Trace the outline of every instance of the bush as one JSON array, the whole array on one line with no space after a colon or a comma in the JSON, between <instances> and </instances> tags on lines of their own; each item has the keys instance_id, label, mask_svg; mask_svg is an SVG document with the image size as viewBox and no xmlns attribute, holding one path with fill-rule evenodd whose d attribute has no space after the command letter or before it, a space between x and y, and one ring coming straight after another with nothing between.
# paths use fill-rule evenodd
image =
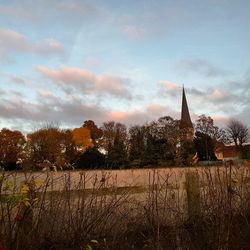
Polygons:
<instances>
[{"instance_id":1,"label":"bush","mask_svg":"<svg viewBox=\"0 0 250 250\"><path fill-rule=\"evenodd\" d=\"M80 155L75 164L76 168L82 169L101 168L105 168L106 164L105 157L106 156L99 151L96 147L95 147L87 149L84 153L83 153Z\"/></svg>"}]
</instances>

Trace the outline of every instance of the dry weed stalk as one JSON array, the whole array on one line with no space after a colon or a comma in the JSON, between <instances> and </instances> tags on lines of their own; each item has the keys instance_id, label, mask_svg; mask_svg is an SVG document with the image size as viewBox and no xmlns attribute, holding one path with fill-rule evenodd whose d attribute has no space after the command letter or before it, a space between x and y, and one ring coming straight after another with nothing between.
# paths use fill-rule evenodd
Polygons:
<instances>
[{"instance_id":1,"label":"dry weed stalk","mask_svg":"<svg viewBox=\"0 0 250 250\"><path fill-rule=\"evenodd\" d=\"M185 170L175 171L174 169L165 173L156 169L149 171L147 187L119 187L109 172L102 172L101 176L87 171L80 172L77 180L69 171L57 176L49 171L41 184L38 177L33 179L31 173L25 173L24 184L15 173L2 172L0 179L0 220L0 246L5 249L84 249L93 240L97 240L98 244L93 245L94 249L219 249L235 249L239 247L243 249L249 245L250 221L249 177L242 167L228 166L229 167L192 168L185 175ZM22 209L20 215L20 204Z\"/></svg>"}]
</instances>

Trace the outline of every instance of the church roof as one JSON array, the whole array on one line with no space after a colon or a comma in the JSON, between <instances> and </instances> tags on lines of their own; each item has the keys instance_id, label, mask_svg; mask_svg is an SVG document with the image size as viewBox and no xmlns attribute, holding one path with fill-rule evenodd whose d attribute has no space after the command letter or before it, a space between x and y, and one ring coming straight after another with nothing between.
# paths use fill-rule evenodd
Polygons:
<instances>
[{"instance_id":1,"label":"church roof","mask_svg":"<svg viewBox=\"0 0 250 250\"><path fill-rule=\"evenodd\" d=\"M183 86L182 101L182 106L181 115L180 128L183 129L188 128L192 128L193 130L193 124L192 124L190 116L188 107L184 88Z\"/></svg>"}]
</instances>

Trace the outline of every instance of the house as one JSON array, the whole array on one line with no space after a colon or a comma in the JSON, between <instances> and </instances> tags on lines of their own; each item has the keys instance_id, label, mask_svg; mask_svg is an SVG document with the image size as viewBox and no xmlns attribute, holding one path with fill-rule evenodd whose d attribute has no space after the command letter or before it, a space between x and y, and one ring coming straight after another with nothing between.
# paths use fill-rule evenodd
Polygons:
<instances>
[{"instance_id":1,"label":"house","mask_svg":"<svg viewBox=\"0 0 250 250\"><path fill-rule=\"evenodd\" d=\"M237 148L235 145L224 145L222 142L220 145L219 144L215 150L215 154L218 160L225 160L223 161L232 160L236 160L241 158L241 153Z\"/></svg>"}]
</instances>

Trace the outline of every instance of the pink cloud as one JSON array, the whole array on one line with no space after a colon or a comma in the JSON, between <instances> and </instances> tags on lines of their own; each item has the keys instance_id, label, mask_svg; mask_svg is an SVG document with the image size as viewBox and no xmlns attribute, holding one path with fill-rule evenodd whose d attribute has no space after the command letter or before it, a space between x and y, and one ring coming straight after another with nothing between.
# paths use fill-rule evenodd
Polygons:
<instances>
[{"instance_id":1,"label":"pink cloud","mask_svg":"<svg viewBox=\"0 0 250 250\"><path fill-rule=\"evenodd\" d=\"M87 66L92 66L90 67L95 66L99 66L101 64L100 60L99 60L95 58L89 58L91 57L87 58L85 62Z\"/></svg>"},{"instance_id":2,"label":"pink cloud","mask_svg":"<svg viewBox=\"0 0 250 250\"><path fill-rule=\"evenodd\" d=\"M210 94L207 96L209 100L218 102L222 102L226 101L231 98L230 94L224 91L218 89L214 89L211 94Z\"/></svg>"},{"instance_id":3,"label":"pink cloud","mask_svg":"<svg viewBox=\"0 0 250 250\"><path fill-rule=\"evenodd\" d=\"M83 92L82 93L96 94L100 95L107 94L113 96L127 99L131 99L132 97L127 88L128 83L128 79L126 79L114 76L106 75L97 75L87 70L79 68L66 67L62 67L57 70L53 70L46 67L40 66L36 66L37 71L40 72L44 76L49 79L54 83L64 88L73 88Z\"/></svg>"},{"instance_id":4,"label":"pink cloud","mask_svg":"<svg viewBox=\"0 0 250 250\"><path fill-rule=\"evenodd\" d=\"M53 39L47 39L43 41L39 41L38 43L30 43L24 35L15 31L8 29L0 28L0 45L1 43L0 52L0 57L4 58L8 58L10 54L14 52L25 53L35 54L43 56L53 55L55 54L59 54L59 55L64 53L64 49L62 44L57 41Z\"/></svg>"},{"instance_id":5,"label":"pink cloud","mask_svg":"<svg viewBox=\"0 0 250 250\"><path fill-rule=\"evenodd\" d=\"M217 126L221 127L225 127L229 119L227 116L217 115L213 115L212 117L214 121L214 124Z\"/></svg>"},{"instance_id":6,"label":"pink cloud","mask_svg":"<svg viewBox=\"0 0 250 250\"><path fill-rule=\"evenodd\" d=\"M145 111L141 110L134 110L130 111L121 111L109 112L106 117L108 118L105 120L113 120L117 122L124 123L127 125L141 124L146 122L151 121L150 118L151 117L147 115Z\"/></svg>"},{"instance_id":7,"label":"pink cloud","mask_svg":"<svg viewBox=\"0 0 250 250\"><path fill-rule=\"evenodd\" d=\"M166 111L166 107L162 106L164 105L156 104L150 104L147 108L147 110L149 113L161 115L165 113Z\"/></svg>"},{"instance_id":8,"label":"pink cloud","mask_svg":"<svg viewBox=\"0 0 250 250\"><path fill-rule=\"evenodd\" d=\"M162 93L165 92L170 95L176 97L180 92L181 94L181 88L180 84L175 83L167 80L161 80L158 82L159 88L160 86L159 93L162 97Z\"/></svg>"},{"instance_id":9,"label":"pink cloud","mask_svg":"<svg viewBox=\"0 0 250 250\"><path fill-rule=\"evenodd\" d=\"M52 92L44 90L40 90L39 89L38 94L41 98L50 98L55 96L53 95Z\"/></svg>"},{"instance_id":10,"label":"pink cloud","mask_svg":"<svg viewBox=\"0 0 250 250\"><path fill-rule=\"evenodd\" d=\"M175 120L176 118L177 120L180 115L179 113L175 111L160 104L154 104L149 104L148 106L140 108L140 109L124 111L116 111L107 113L107 120L112 120L127 124L128 125L141 124L155 120L159 119L161 117L168 115L172 116Z\"/></svg>"},{"instance_id":11,"label":"pink cloud","mask_svg":"<svg viewBox=\"0 0 250 250\"><path fill-rule=\"evenodd\" d=\"M168 90L173 91L179 90L181 87L179 84L171 82L172 81L164 80L160 80L159 83L160 85Z\"/></svg>"}]
</instances>

